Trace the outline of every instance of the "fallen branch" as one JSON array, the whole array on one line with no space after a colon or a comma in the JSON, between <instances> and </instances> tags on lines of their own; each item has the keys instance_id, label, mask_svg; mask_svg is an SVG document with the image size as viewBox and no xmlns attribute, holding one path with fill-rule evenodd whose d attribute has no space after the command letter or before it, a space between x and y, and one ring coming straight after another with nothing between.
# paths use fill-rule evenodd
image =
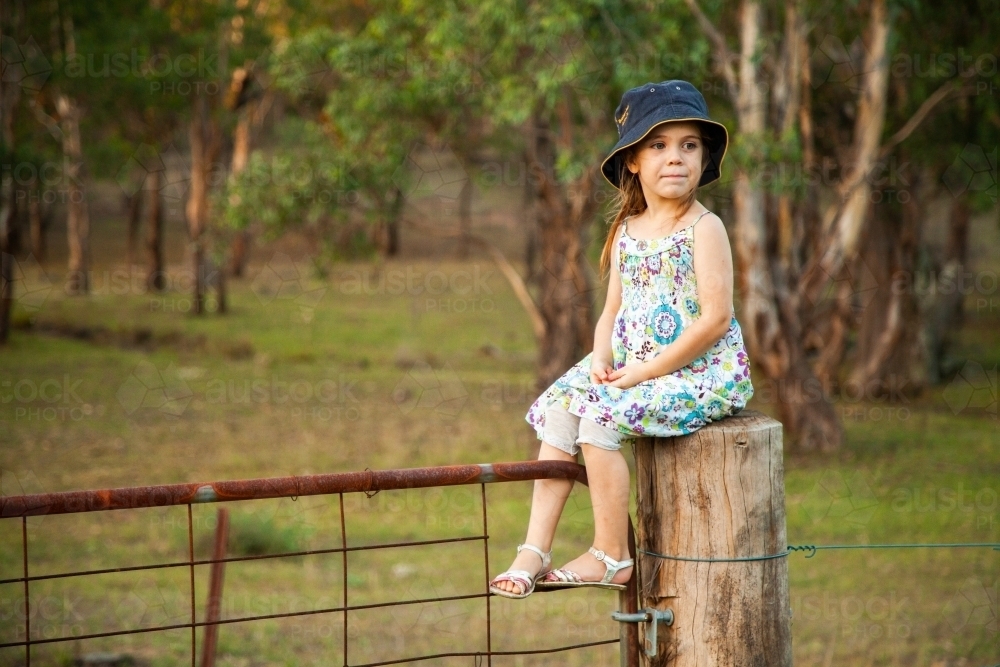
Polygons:
<instances>
[{"instance_id":1,"label":"fallen branch","mask_svg":"<svg viewBox=\"0 0 1000 667\"><path fill-rule=\"evenodd\" d=\"M524 281L502 252L488 240L478 235L470 234L466 237L471 241L480 245L488 252L498 268L510 285L519 301L531 320L533 330L536 340L543 340L547 329L546 323L530 294ZM445 238L454 238L461 235L456 232L445 232L408 220L409 225L427 234Z\"/></svg>"}]
</instances>

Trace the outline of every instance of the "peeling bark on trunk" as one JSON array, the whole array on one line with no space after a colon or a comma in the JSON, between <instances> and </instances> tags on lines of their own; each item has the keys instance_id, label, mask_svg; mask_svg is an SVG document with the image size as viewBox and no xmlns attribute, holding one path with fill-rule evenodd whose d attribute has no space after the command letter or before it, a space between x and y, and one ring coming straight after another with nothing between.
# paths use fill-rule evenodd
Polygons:
<instances>
[{"instance_id":1,"label":"peeling bark on trunk","mask_svg":"<svg viewBox=\"0 0 1000 667\"><path fill-rule=\"evenodd\" d=\"M809 330L803 341L807 356L814 351L818 355L812 363L813 370L828 396L836 395L840 382L840 371L847 347L848 335L852 328L853 321L852 300L852 286L850 281L845 275L838 282L832 297L822 311L812 319L818 324ZM846 268L841 274L847 274Z\"/></svg>"},{"instance_id":2,"label":"peeling bark on trunk","mask_svg":"<svg viewBox=\"0 0 1000 667\"><path fill-rule=\"evenodd\" d=\"M887 50L888 28L885 0L872 0L867 35L867 48L857 106L848 174L837 186L838 203L824 212L823 230L829 230L823 250L805 271L803 292L811 302L817 302L831 277L838 275L845 262L855 258L866 221L872 189L867 177L879 159L880 142L885 120L889 67Z\"/></svg>"},{"instance_id":3,"label":"peeling bark on trunk","mask_svg":"<svg viewBox=\"0 0 1000 667\"><path fill-rule=\"evenodd\" d=\"M831 283L855 257L869 208L870 187L865 178L880 156L880 140L885 114L888 68L886 53L888 26L885 0L872 0L866 38L867 46L847 174L837 189L839 203L820 213L817 186L808 182L806 196L799 202L783 191L769 197L751 173L736 170L733 186L733 204L736 221L734 238L743 326L752 367L760 370L755 383L763 400L774 400L793 445L800 450L835 450L843 440L840 422L816 372L833 382L851 319L848 294L830 304L823 299ZM744 0L739 10L740 52L736 70L721 32L716 29L693 0L685 0L718 51L719 70L726 77L745 147L754 148L757 138L777 138L799 126L805 173L811 173L816 161L811 107L807 31L795 0L784 3L784 36L776 57L759 59L765 14L759 2ZM762 62L770 62L771 79L765 82L761 74ZM818 361L809 359L810 345L823 351ZM819 331L833 336L823 343L815 343ZM751 156L748 165L764 159ZM770 90L770 108L764 92Z\"/></svg>"},{"instance_id":4,"label":"peeling bark on trunk","mask_svg":"<svg viewBox=\"0 0 1000 667\"><path fill-rule=\"evenodd\" d=\"M735 252L739 268L738 281L741 296L743 327L752 367L759 370L754 383L762 400L773 401L793 443L801 450L832 450L838 448L842 438L839 420L805 357L801 338L800 301L795 290L785 287L795 269L795 233L789 228L794 218L787 198L777 201L777 262L770 260L765 189L746 171L738 170L734 178ZM743 2L740 13L741 47L738 75L739 84L735 102L741 135L749 139L766 134L767 106L760 77L759 66L754 57L760 39L763 11L757 2ZM801 85L792 82L800 78L798 59L802 57L800 44L787 47L785 62L791 73L785 75L774 95L777 108L772 116L778 131L789 127L798 117ZM788 17L786 41L800 42L799 18L793 7Z\"/></svg>"},{"instance_id":5,"label":"peeling bark on trunk","mask_svg":"<svg viewBox=\"0 0 1000 667\"><path fill-rule=\"evenodd\" d=\"M876 283L872 294L864 298L858 332L856 357L847 384L854 388L865 388L866 393L897 395L903 388L910 392L922 384L920 374L915 371L919 364L918 327L912 325L920 321L919 308L912 280L916 270L921 210L921 184L919 175L914 177L910 198L897 206L883 206L882 215L874 217L869 225L863 258Z\"/></svg>"}]
</instances>

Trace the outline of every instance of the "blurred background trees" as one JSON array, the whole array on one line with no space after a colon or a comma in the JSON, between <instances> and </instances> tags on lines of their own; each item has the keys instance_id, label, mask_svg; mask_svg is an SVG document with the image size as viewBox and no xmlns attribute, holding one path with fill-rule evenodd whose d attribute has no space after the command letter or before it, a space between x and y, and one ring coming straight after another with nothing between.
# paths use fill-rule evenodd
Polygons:
<instances>
[{"instance_id":1,"label":"blurred background trees","mask_svg":"<svg viewBox=\"0 0 1000 667\"><path fill-rule=\"evenodd\" d=\"M407 252L428 253L428 244L404 248L404 227L462 259L487 256L507 278L528 315L537 344L536 386L539 391L590 350L602 286L593 259L606 234L605 214L612 192L597 168L616 138L612 113L626 88L681 77L703 89L713 115L729 126L732 139L721 181L704 190L702 201L729 225L737 268L738 317L750 348L754 382L762 400L772 401L796 446L805 451L838 449L843 431L829 397L851 386L869 396L918 391L951 377L959 368L948 350L969 298L970 217L996 208L1000 86L995 41L983 28L999 9L989 2L932 3L867 0L847 5L789 0L783 3L613 2L352 2L325 6L293 0L39 0L10 0L2 4L3 74L0 83L3 170L0 245L3 253L0 339L7 335L21 272L37 263L55 274L52 229L65 229L64 290L85 299L92 286L92 229L115 224L122 264L150 291L168 290L169 265L184 265L195 315L226 313L226 280L245 279L255 249L291 233L303 236L319 276L335 262L366 261L377 271ZM182 219L186 236L182 256L169 256L165 226ZM513 218L516 235L489 233L485 222L500 214ZM483 198L502 184L509 202Z\"/></svg>"}]
</instances>

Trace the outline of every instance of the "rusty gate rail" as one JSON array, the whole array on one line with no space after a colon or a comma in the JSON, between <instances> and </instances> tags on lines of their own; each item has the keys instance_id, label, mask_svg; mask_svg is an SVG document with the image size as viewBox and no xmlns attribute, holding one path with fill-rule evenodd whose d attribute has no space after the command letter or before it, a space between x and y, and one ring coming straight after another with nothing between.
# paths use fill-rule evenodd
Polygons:
<instances>
[{"instance_id":1,"label":"rusty gate rail","mask_svg":"<svg viewBox=\"0 0 1000 667\"><path fill-rule=\"evenodd\" d=\"M544 649L516 651L494 651L492 646L489 585L483 593L349 606L347 579L347 552L482 540L484 552L485 582L490 580L486 484L541 479L567 479L587 484L586 467L568 461L525 461L356 472L148 486L21 495L0 498L0 520L21 518L23 577L0 579L0 584L24 582L24 641L0 643L0 648L24 646L26 667L30 667L32 645L191 628L191 667L196 665L196 628L205 626L328 613L343 613L343 665L348 666L348 612L365 609L479 598L486 599L486 651L442 653L354 665L368 667L449 657L486 657L489 666L492 656L543 654L617 643L619 638ZM32 639L30 624L30 581L178 567L189 567L190 599L190 622L88 634ZM162 507L187 506L188 560L37 575L30 575L26 519L32 516ZM195 610L196 596L194 570L195 565L304 556L340 552L343 566L343 600L338 607L205 621L197 621ZM341 547L270 554L195 560L194 556L192 504L265 499L335 494L340 496ZM348 547L343 495L347 493L364 493L370 497L379 491L414 489L477 484L481 486L483 531L482 535ZM628 606L635 604L635 577L630 582ZM634 539L630 522L630 545ZM631 654L625 661L634 664Z\"/></svg>"},{"instance_id":2,"label":"rusty gate rail","mask_svg":"<svg viewBox=\"0 0 1000 667\"><path fill-rule=\"evenodd\" d=\"M520 462L464 465L309 475L200 483L189 483L24 495L0 498L0 518L184 505L188 504L360 492L373 493L382 490L393 490L541 479L571 479L587 484L585 468L572 462L554 461L524 461Z\"/></svg>"}]
</instances>

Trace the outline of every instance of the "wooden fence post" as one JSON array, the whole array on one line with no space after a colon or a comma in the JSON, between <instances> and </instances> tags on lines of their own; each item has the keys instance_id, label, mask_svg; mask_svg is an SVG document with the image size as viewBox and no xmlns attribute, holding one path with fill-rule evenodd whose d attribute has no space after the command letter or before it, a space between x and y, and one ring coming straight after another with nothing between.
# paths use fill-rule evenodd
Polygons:
<instances>
[{"instance_id":1,"label":"wooden fence post","mask_svg":"<svg viewBox=\"0 0 1000 667\"><path fill-rule=\"evenodd\" d=\"M619 667L641 667L639 653L639 633L637 625L633 623L621 623L619 637ZM626 589L618 593L619 611L627 613L636 613L638 609L637 577L633 575L628 582ZM629 557L635 558L636 553L636 539L633 525L630 519L628 530L628 541Z\"/></svg>"},{"instance_id":2,"label":"wooden fence post","mask_svg":"<svg viewBox=\"0 0 1000 667\"><path fill-rule=\"evenodd\" d=\"M696 559L727 559L765 556L785 552L787 544L785 516L781 424L757 411L747 411L708 425L687 436L672 438L645 438L637 440L635 447L638 516L637 520L639 607L673 610L673 625L659 624L656 657L643 659L652 667L729 667L733 665L788 667L792 666L791 629L787 557L733 562L703 562L661 558L644 552ZM645 625L640 628L641 641L645 642Z\"/></svg>"}]
</instances>

